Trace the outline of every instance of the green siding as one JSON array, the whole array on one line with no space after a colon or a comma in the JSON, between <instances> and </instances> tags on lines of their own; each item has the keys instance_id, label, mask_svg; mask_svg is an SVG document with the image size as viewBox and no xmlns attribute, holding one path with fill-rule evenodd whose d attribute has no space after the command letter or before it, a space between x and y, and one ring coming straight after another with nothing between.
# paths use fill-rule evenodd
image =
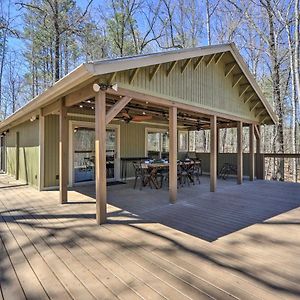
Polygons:
<instances>
[{"instance_id":1,"label":"green siding","mask_svg":"<svg viewBox=\"0 0 300 300\"><path fill-rule=\"evenodd\" d=\"M17 159L16 154L16 135L19 131L19 179L31 185L36 186L38 185L39 169L39 123L37 119L36 121L32 122L28 121L10 129L6 139L7 147L7 173L13 176L17 175L16 174L16 163Z\"/></svg>"},{"instance_id":2,"label":"green siding","mask_svg":"<svg viewBox=\"0 0 300 300\"><path fill-rule=\"evenodd\" d=\"M50 115L45 118L45 180L44 178L45 187L57 186L60 180L56 179L59 173L59 117L55 115ZM120 125L120 157L143 157L145 154L145 128L167 128L166 126L137 123L133 123L115 122L115 121L111 123ZM94 119L77 116L70 116L69 120L91 122ZM131 169L128 175L132 175Z\"/></svg>"},{"instance_id":3,"label":"green siding","mask_svg":"<svg viewBox=\"0 0 300 300\"><path fill-rule=\"evenodd\" d=\"M250 112L249 104L244 104L243 100L239 97L239 92L238 87L232 88L233 77L231 73L226 79L224 73L225 66L222 60L218 64L212 63L207 67L204 61L200 63L199 67L195 71L193 65L195 60L189 64L185 71L181 74L181 67L185 61L179 61L174 69L168 77L165 75L170 64L163 64L150 82L149 77L153 67L144 68L140 69L138 74L132 83L129 85L129 71L119 72L115 80L120 86L137 91L156 96L159 96L182 103L192 104L199 107L211 109L220 112L256 121L254 112Z\"/></svg>"},{"instance_id":4,"label":"green siding","mask_svg":"<svg viewBox=\"0 0 300 300\"><path fill-rule=\"evenodd\" d=\"M44 136L45 148L44 158L45 156L44 169L45 174L44 179L44 187L56 186L60 183L57 177L59 173L59 116L55 115L49 115L45 117L45 132Z\"/></svg>"}]
</instances>

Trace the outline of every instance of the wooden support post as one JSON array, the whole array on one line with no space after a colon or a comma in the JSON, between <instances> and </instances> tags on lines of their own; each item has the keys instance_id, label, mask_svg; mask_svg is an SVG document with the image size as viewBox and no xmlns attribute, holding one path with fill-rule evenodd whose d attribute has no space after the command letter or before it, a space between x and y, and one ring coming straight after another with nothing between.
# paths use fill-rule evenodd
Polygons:
<instances>
[{"instance_id":1,"label":"wooden support post","mask_svg":"<svg viewBox=\"0 0 300 300\"><path fill-rule=\"evenodd\" d=\"M254 163L254 124L250 124L249 129L249 177L250 181L253 181L254 179L254 168L255 170Z\"/></svg>"},{"instance_id":2,"label":"wooden support post","mask_svg":"<svg viewBox=\"0 0 300 300\"><path fill-rule=\"evenodd\" d=\"M169 110L169 199L170 203L174 203L176 202L177 194L177 108L175 107L170 107Z\"/></svg>"},{"instance_id":3,"label":"wooden support post","mask_svg":"<svg viewBox=\"0 0 300 300\"><path fill-rule=\"evenodd\" d=\"M211 193L216 191L217 171L217 119L216 115L214 115L210 117L210 189Z\"/></svg>"},{"instance_id":4,"label":"wooden support post","mask_svg":"<svg viewBox=\"0 0 300 300\"><path fill-rule=\"evenodd\" d=\"M19 137L19 133L17 130L16 135L16 145L15 152L16 156L15 169L15 179L18 180L19 180L19 172L20 174L19 169L20 169L19 162L20 153L19 148L20 150L19 139L20 141Z\"/></svg>"},{"instance_id":5,"label":"wooden support post","mask_svg":"<svg viewBox=\"0 0 300 300\"><path fill-rule=\"evenodd\" d=\"M44 186L44 150L45 152L44 146L44 142L45 118L42 113L42 111L40 111L39 118L39 174L38 185L39 191L43 190Z\"/></svg>"},{"instance_id":6,"label":"wooden support post","mask_svg":"<svg viewBox=\"0 0 300 300\"><path fill-rule=\"evenodd\" d=\"M217 152L216 156L217 162L216 167L217 165L217 173L218 175L219 165L219 161L220 145L220 129L218 125L217 128L217 133L216 146Z\"/></svg>"},{"instance_id":7,"label":"wooden support post","mask_svg":"<svg viewBox=\"0 0 300 300\"><path fill-rule=\"evenodd\" d=\"M261 126L257 125L256 130L256 169L255 167L256 173L256 178L259 179L264 179L264 173L265 175L264 166L264 159L265 158L261 157L261 140L260 127Z\"/></svg>"},{"instance_id":8,"label":"wooden support post","mask_svg":"<svg viewBox=\"0 0 300 300\"><path fill-rule=\"evenodd\" d=\"M96 95L95 100L95 175L96 197L96 220L98 225L102 224L106 222L106 203L107 199L106 174L106 96L105 92L100 90Z\"/></svg>"},{"instance_id":9,"label":"wooden support post","mask_svg":"<svg viewBox=\"0 0 300 300\"><path fill-rule=\"evenodd\" d=\"M65 105L65 99L63 98L60 102L59 126L59 192L60 204L67 203L68 200L67 197L68 173L68 134L69 130L68 129L67 108Z\"/></svg>"},{"instance_id":10,"label":"wooden support post","mask_svg":"<svg viewBox=\"0 0 300 300\"><path fill-rule=\"evenodd\" d=\"M243 148L242 144L243 128L243 123L240 121L238 121L237 124L237 182L238 184L242 184L243 178Z\"/></svg>"}]
</instances>

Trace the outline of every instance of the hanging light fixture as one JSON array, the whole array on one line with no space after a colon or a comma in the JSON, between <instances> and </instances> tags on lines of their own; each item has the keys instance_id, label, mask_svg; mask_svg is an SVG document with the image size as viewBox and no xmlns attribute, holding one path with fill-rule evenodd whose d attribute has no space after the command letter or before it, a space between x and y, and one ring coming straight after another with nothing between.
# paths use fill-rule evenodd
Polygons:
<instances>
[{"instance_id":1,"label":"hanging light fixture","mask_svg":"<svg viewBox=\"0 0 300 300\"><path fill-rule=\"evenodd\" d=\"M95 92L99 92L100 90L104 91L108 89L112 89L116 91L118 90L118 86L117 83L113 84L100 83L98 84L99 83L94 83L93 85L93 89Z\"/></svg>"}]
</instances>

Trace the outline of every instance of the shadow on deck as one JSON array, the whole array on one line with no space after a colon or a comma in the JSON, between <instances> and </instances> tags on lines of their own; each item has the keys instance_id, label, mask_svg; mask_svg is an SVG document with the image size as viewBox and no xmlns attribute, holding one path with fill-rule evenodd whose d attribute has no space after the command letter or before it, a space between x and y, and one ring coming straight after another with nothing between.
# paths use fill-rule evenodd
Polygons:
<instances>
[{"instance_id":1,"label":"shadow on deck","mask_svg":"<svg viewBox=\"0 0 300 300\"><path fill-rule=\"evenodd\" d=\"M109 223L135 224L144 223L160 223L175 229L205 240L212 242L222 237L257 223L262 223L268 219L298 207L300 206L300 185L291 183L280 182L258 181L251 182L246 181L241 185L237 185L235 180L229 179L225 181L219 179L218 184L217 192L213 193L209 192L209 178L204 176L201 181L201 185L187 186L178 189L178 201L174 204L169 204L168 199L168 189L156 190L148 187L141 190L137 189L133 189L131 182L126 185L117 185L108 188L108 204L120 209L109 213L108 218ZM91 197L95 197L94 185L89 185L75 188L77 192L87 195Z\"/></svg>"}]
</instances>

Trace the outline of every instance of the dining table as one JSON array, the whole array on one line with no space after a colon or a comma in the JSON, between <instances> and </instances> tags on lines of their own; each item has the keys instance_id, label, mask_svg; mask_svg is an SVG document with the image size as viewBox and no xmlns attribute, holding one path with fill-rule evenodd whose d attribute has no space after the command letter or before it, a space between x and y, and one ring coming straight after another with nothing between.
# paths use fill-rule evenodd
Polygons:
<instances>
[{"instance_id":1,"label":"dining table","mask_svg":"<svg viewBox=\"0 0 300 300\"><path fill-rule=\"evenodd\" d=\"M153 184L156 189L160 189L162 186L162 184L159 184L157 176L160 172L162 170L168 170L169 168L169 162L167 161L153 162L147 161L143 163L141 163L141 167L145 170L148 171L149 177L148 175L144 183L145 186ZM186 161L177 161L177 165L181 167L183 171L187 172L187 175L189 179L193 184L194 180L194 179L189 171L195 163L195 161L193 160L188 160Z\"/></svg>"}]
</instances>

